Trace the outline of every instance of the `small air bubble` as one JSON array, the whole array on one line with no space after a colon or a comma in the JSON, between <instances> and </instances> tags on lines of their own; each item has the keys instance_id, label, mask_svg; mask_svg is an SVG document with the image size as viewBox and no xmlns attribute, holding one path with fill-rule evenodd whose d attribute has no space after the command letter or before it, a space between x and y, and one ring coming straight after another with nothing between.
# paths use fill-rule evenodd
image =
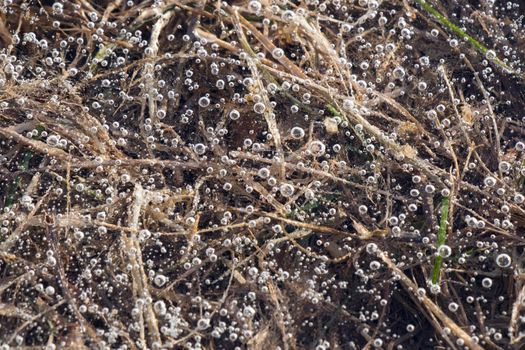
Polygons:
<instances>
[{"instance_id":1,"label":"small air bubble","mask_svg":"<svg viewBox=\"0 0 525 350\"><path fill-rule=\"evenodd\" d=\"M282 184L279 189L282 196L285 197L289 197L293 195L295 191L295 187L290 184Z\"/></svg>"},{"instance_id":2,"label":"small air bubble","mask_svg":"<svg viewBox=\"0 0 525 350\"><path fill-rule=\"evenodd\" d=\"M493 50L488 50L487 52L486 50L485 56L488 60L492 60L496 59L496 52Z\"/></svg>"},{"instance_id":3,"label":"small air bubble","mask_svg":"<svg viewBox=\"0 0 525 350\"><path fill-rule=\"evenodd\" d=\"M452 249L447 245L441 245L438 249L438 255L441 257L446 258L450 257L451 253L452 253Z\"/></svg>"},{"instance_id":4,"label":"small air bubble","mask_svg":"<svg viewBox=\"0 0 525 350\"><path fill-rule=\"evenodd\" d=\"M200 143L197 144L193 146L195 153L197 153L199 155L203 155L206 151L206 146L204 144Z\"/></svg>"},{"instance_id":5,"label":"small air bubble","mask_svg":"<svg viewBox=\"0 0 525 350\"><path fill-rule=\"evenodd\" d=\"M501 253L503 254L499 254L496 258L496 264L500 267L508 267L510 266L512 261L511 257L507 254Z\"/></svg>"},{"instance_id":6,"label":"small air bubble","mask_svg":"<svg viewBox=\"0 0 525 350\"><path fill-rule=\"evenodd\" d=\"M265 112L266 108L265 104L261 102L259 102L255 104L253 108L256 113L259 114L263 114Z\"/></svg>"},{"instance_id":7,"label":"small air bubble","mask_svg":"<svg viewBox=\"0 0 525 350\"><path fill-rule=\"evenodd\" d=\"M204 96L205 97L201 97L198 102L199 106L203 108L208 107L210 104L210 99L208 97Z\"/></svg>"},{"instance_id":8,"label":"small air bubble","mask_svg":"<svg viewBox=\"0 0 525 350\"><path fill-rule=\"evenodd\" d=\"M238 110L234 109L230 111L229 116L231 120L236 120L240 118L240 114Z\"/></svg>"},{"instance_id":9,"label":"small air bubble","mask_svg":"<svg viewBox=\"0 0 525 350\"><path fill-rule=\"evenodd\" d=\"M272 51L272 55L275 59L279 59L283 57L284 55L284 51L280 48L276 48Z\"/></svg>"},{"instance_id":10,"label":"small air bubble","mask_svg":"<svg viewBox=\"0 0 525 350\"><path fill-rule=\"evenodd\" d=\"M305 136L305 132L303 128L299 127L295 126L297 127L293 127L290 131L290 134L292 138L296 139L300 139L304 137Z\"/></svg>"},{"instance_id":11,"label":"small air bubble","mask_svg":"<svg viewBox=\"0 0 525 350\"><path fill-rule=\"evenodd\" d=\"M309 146L309 150L313 156L318 157L324 155L325 153L326 148L324 144L320 141L316 140L317 141L312 141Z\"/></svg>"}]
</instances>

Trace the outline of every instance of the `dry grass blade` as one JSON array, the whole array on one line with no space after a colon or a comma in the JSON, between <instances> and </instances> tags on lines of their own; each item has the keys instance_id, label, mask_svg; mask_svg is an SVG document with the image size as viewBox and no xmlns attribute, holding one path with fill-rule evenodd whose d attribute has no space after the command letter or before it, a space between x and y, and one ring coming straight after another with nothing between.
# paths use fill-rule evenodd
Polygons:
<instances>
[{"instance_id":1,"label":"dry grass blade","mask_svg":"<svg viewBox=\"0 0 525 350\"><path fill-rule=\"evenodd\" d=\"M145 330L141 331L141 335L144 345L145 343L146 333L151 347L158 347L162 344L159 331L157 319L152 306L148 280L144 271L144 264L142 260L142 250L137 236L137 232L139 228L139 221L143 207L148 203L147 194L140 184L135 184L133 195L133 202L129 212L128 224L132 231L122 236L123 246L125 248L126 260L130 263L133 283L133 290L135 298L135 307L140 307L141 316L141 320L144 319L147 325L147 334ZM143 302L137 303L140 299Z\"/></svg>"}]
</instances>

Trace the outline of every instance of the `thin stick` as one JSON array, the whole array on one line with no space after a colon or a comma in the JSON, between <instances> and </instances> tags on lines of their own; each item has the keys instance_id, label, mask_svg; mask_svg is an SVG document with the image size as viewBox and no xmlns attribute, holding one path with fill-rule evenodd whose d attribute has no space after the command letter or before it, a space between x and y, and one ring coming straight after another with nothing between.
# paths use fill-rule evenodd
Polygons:
<instances>
[{"instance_id":1,"label":"thin stick","mask_svg":"<svg viewBox=\"0 0 525 350\"><path fill-rule=\"evenodd\" d=\"M142 251L136 234L139 227L139 218L143 207L146 201L146 194L141 185L137 181L133 194L134 201L130 209L128 220L130 228L134 230L126 234L122 235L123 244L126 256L132 268L131 272L133 281L133 292L135 299L143 299L145 303L144 307L146 311L140 314L145 318L148 328L148 334L153 348L153 344L161 345L161 340L157 320L151 303L152 299L149 290L146 275L144 269L144 264L142 260ZM141 336L143 343L145 339L144 325L142 325Z\"/></svg>"}]
</instances>

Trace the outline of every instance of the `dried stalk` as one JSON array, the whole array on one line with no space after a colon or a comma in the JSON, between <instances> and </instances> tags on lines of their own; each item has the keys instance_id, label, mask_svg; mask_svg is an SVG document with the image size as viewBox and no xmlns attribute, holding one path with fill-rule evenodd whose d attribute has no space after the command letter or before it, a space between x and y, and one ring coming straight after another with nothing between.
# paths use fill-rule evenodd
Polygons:
<instances>
[{"instance_id":1,"label":"dried stalk","mask_svg":"<svg viewBox=\"0 0 525 350\"><path fill-rule=\"evenodd\" d=\"M148 203L147 194L139 183L136 183L133 195L133 202L129 212L128 224L132 231L121 236L122 244L124 251L125 258L132 267L131 272L133 283L133 292L135 300L135 305L137 305L137 300L140 299L144 302L144 306L140 309L141 321L145 320L147 325L149 342L150 346L155 347L161 346L161 339L157 319L152 306L152 298L149 289L148 279L144 270L144 264L142 260L142 250L137 235L137 231L139 228L139 221L142 209ZM141 338L144 344L146 344L145 337L145 330L144 325L141 325Z\"/></svg>"}]
</instances>

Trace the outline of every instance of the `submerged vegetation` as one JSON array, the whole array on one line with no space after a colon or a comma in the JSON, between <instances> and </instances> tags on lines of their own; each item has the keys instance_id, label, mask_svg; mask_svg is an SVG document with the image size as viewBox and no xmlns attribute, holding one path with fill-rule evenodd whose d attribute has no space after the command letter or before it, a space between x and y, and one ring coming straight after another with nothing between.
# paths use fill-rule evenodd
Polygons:
<instances>
[{"instance_id":1,"label":"submerged vegetation","mask_svg":"<svg viewBox=\"0 0 525 350\"><path fill-rule=\"evenodd\" d=\"M260 0L236 1L166 0L71 0L67 1L1 0L0 13L0 349L521 349L525 348L525 113L525 13L521 1L477 0Z\"/></svg>"}]
</instances>

